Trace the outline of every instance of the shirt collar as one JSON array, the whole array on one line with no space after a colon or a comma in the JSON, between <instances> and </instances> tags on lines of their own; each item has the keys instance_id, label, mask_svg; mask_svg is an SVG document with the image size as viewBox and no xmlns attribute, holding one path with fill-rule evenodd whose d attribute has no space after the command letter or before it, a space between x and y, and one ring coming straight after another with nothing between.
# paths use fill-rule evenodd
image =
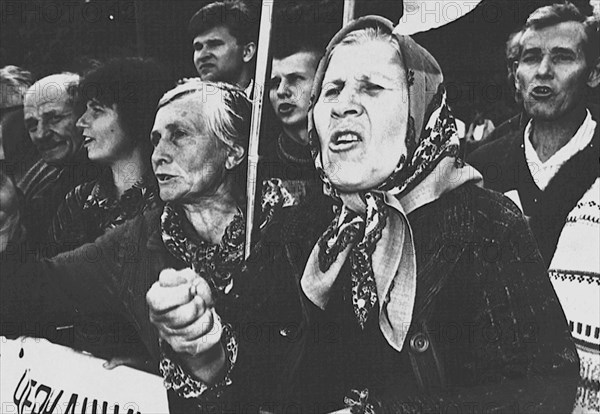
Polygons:
<instances>
[{"instance_id":1,"label":"shirt collar","mask_svg":"<svg viewBox=\"0 0 600 414\"><path fill-rule=\"evenodd\" d=\"M563 164L571 158L578 152L588 146L592 139L596 125L596 121L594 121L589 110L586 110L586 116L583 122L577 131L569 141L546 161L544 162L541 161L531 142L531 138L533 130L533 119L528 122L524 132L524 140L525 154L528 164L533 164L545 167L559 166Z\"/></svg>"}]
</instances>

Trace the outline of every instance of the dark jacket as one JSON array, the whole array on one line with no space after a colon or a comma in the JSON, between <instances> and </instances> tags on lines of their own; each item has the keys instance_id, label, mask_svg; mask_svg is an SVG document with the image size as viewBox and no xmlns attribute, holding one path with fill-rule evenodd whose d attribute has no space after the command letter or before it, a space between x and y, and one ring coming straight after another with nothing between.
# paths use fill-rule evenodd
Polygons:
<instances>
[{"instance_id":1,"label":"dark jacket","mask_svg":"<svg viewBox=\"0 0 600 414\"><path fill-rule=\"evenodd\" d=\"M578 360L563 314L521 213L502 197L468 184L409 214L417 252L417 294L414 317L402 353L393 352L383 340L376 325L362 332L349 322L343 294L347 270L341 272L337 309L318 311L303 296L298 286L308 255L331 219L331 203L325 198L282 212L265 232L248 263L248 271L236 280L228 299L216 303L223 320L232 324L240 340L240 353L232 374L233 384L218 401L187 401L187 405L173 398L172 412L190 412L190 407L200 404L204 412L258 412L259 405L277 412L302 405L304 412L325 412L342 406L342 393L351 388L370 388L373 402L387 412L426 412L458 406L478 411L517 407L520 412L566 413L571 409L578 377ZM145 294L165 267L180 268L185 266L166 251L160 237L159 210L152 210L78 249L39 263L23 264L17 248L8 249L3 255L0 308L2 316L1 333L9 337L23 334L23 323L47 312L56 291L67 291L70 300L89 311L120 310L141 338L155 368L160 357L157 333L149 320ZM10 270L20 266L18 274Z\"/></svg>"},{"instance_id":2,"label":"dark jacket","mask_svg":"<svg viewBox=\"0 0 600 414\"><path fill-rule=\"evenodd\" d=\"M532 176L525 157L524 142L524 131L526 123L517 128L512 128L502 137L479 148L467 158L467 162L480 171L484 178L485 187L503 193L513 190L518 192L524 214L530 218L530 225L546 264L549 265L555 251L558 240L568 214L600 174L598 159L600 155L600 127L597 126L591 143L562 166L543 192L538 188ZM600 113L591 107L592 118L600 125Z\"/></svg>"},{"instance_id":3,"label":"dark jacket","mask_svg":"<svg viewBox=\"0 0 600 414\"><path fill-rule=\"evenodd\" d=\"M302 407L302 412L329 412L343 407L343 396L352 389L369 389L371 401L384 412L402 413L459 411L464 412L522 412L566 413L571 411L578 377L578 359L562 310L546 274L544 265L520 211L502 196L471 185L465 185L407 215L414 233L417 258L417 294L413 319L402 352L395 352L381 335L374 317L362 332L354 320L349 293L349 268L342 269L327 309L322 311L305 298L299 287L305 264L314 245L332 218L330 202L323 199L286 211L264 236L249 263L248 276L240 279L237 289L246 292L247 303L237 302L247 316L241 331L240 359L234 380L239 388L248 392L247 401L264 405L267 410L284 412L292 407Z\"/></svg>"}]
</instances>

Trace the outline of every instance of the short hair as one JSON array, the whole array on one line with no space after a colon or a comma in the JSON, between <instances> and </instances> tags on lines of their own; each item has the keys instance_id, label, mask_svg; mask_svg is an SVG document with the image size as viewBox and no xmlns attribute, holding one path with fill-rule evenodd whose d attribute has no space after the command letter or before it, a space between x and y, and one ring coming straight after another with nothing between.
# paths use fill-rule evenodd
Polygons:
<instances>
[{"instance_id":1,"label":"short hair","mask_svg":"<svg viewBox=\"0 0 600 414\"><path fill-rule=\"evenodd\" d=\"M33 83L33 77L31 72L17 66L11 65L0 68L0 92L2 96L0 104L2 108L9 106L15 106L22 105L25 94L27 90ZM7 96L11 96L11 105L6 105L8 101Z\"/></svg>"},{"instance_id":2,"label":"short hair","mask_svg":"<svg viewBox=\"0 0 600 414\"><path fill-rule=\"evenodd\" d=\"M566 22L577 22L583 25L585 36L583 44L584 54L588 65L593 65L599 54L599 26L599 22L598 17L593 16L585 17L576 6L569 2L563 3L557 3L539 8L530 14L523 28L523 32L528 29L539 30ZM522 51L522 46L519 44L519 56Z\"/></svg>"},{"instance_id":3,"label":"short hair","mask_svg":"<svg viewBox=\"0 0 600 414\"><path fill-rule=\"evenodd\" d=\"M162 66L152 59L133 57L126 57L109 60L85 74L80 84L80 101L84 103L93 100L106 107L116 106L116 110L121 124L126 134L136 140L141 139L150 144L149 138L159 100L164 93L172 84Z\"/></svg>"},{"instance_id":4,"label":"short hair","mask_svg":"<svg viewBox=\"0 0 600 414\"><path fill-rule=\"evenodd\" d=\"M247 4L239 0L226 0L213 2L199 9L191 18L188 25L188 31L191 36L194 37L216 27L226 27L239 45L245 45L252 42L256 43L258 38L258 20L256 15L252 11Z\"/></svg>"},{"instance_id":5,"label":"short hair","mask_svg":"<svg viewBox=\"0 0 600 414\"><path fill-rule=\"evenodd\" d=\"M190 110L195 110L206 115L205 120L210 133L230 148L237 145L247 150L251 122L252 104L241 88L222 82L213 82L203 81L199 78L183 79L177 86L166 93L159 101L159 109L177 100L187 98L199 100L202 104L190 106ZM211 98L215 102L208 103Z\"/></svg>"},{"instance_id":6,"label":"short hair","mask_svg":"<svg viewBox=\"0 0 600 414\"><path fill-rule=\"evenodd\" d=\"M325 52L326 42L322 41L314 36L312 33L308 33L306 26L303 31L301 28L295 28L291 30L283 30L274 37L273 41L272 52L273 58L278 59L282 59L301 52L308 52L313 53L319 57L319 58L323 56Z\"/></svg>"}]
</instances>

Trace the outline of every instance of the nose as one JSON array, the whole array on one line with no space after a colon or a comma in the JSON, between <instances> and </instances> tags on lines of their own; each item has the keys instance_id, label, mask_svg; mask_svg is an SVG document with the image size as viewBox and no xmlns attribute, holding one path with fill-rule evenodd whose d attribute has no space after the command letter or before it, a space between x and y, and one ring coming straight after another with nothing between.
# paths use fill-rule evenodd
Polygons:
<instances>
[{"instance_id":1,"label":"nose","mask_svg":"<svg viewBox=\"0 0 600 414\"><path fill-rule=\"evenodd\" d=\"M553 68L552 64L552 60L550 55L545 55L542 59L537 69L536 76L544 78L553 76L552 75Z\"/></svg>"},{"instance_id":2,"label":"nose","mask_svg":"<svg viewBox=\"0 0 600 414\"><path fill-rule=\"evenodd\" d=\"M202 61L206 60L210 55L210 51L208 47L205 46L200 49L201 50L196 50L196 59Z\"/></svg>"},{"instance_id":3,"label":"nose","mask_svg":"<svg viewBox=\"0 0 600 414\"><path fill-rule=\"evenodd\" d=\"M155 171L156 171L157 167L161 165L171 163L172 161L172 156L169 149L169 145L166 139L160 139L157 144L153 151L151 158L152 164Z\"/></svg>"},{"instance_id":4,"label":"nose","mask_svg":"<svg viewBox=\"0 0 600 414\"><path fill-rule=\"evenodd\" d=\"M276 92L278 97L282 98L287 97L290 95L290 88L288 84L285 80L282 80L278 85L277 90Z\"/></svg>"},{"instance_id":5,"label":"nose","mask_svg":"<svg viewBox=\"0 0 600 414\"><path fill-rule=\"evenodd\" d=\"M88 117L88 110L86 110L86 112L77 120L76 125L79 128L83 129L89 126Z\"/></svg>"},{"instance_id":6,"label":"nose","mask_svg":"<svg viewBox=\"0 0 600 414\"><path fill-rule=\"evenodd\" d=\"M40 141L45 140L51 137L52 133L52 131L48 124L48 123L41 121L42 122L38 122L34 131L30 132L30 138L34 141Z\"/></svg>"},{"instance_id":7,"label":"nose","mask_svg":"<svg viewBox=\"0 0 600 414\"><path fill-rule=\"evenodd\" d=\"M331 98L332 106L332 116L336 118L342 118L348 116L357 116L362 114L363 110L355 90L346 86L341 91L335 98Z\"/></svg>"}]
</instances>

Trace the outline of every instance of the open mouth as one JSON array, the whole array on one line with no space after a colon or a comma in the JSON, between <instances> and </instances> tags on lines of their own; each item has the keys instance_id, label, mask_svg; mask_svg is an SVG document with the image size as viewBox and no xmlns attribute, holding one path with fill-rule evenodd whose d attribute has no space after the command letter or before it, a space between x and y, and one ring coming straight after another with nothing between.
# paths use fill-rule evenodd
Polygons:
<instances>
[{"instance_id":1,"label":"open mouth","mask_svg":"<svg viewBox=\"0 0 600 414\"><path fill-rule=\"evenodd\" d=\"M362 139L358 133L347 131L345 131L334 133L329 145L329 149L333 152L339 152L346 151L351 149L360 143Z\"/></svg>"},{"instance_id":2,"label":"open mouth","mask_svg":"<svg viewBox=\"0 0 600 414\"><path fill-rule=\"evenodd\" d=\"M546 99L550 98L553 94L553 90L549 87L545 86L537 86L533 88L531 92L531 96L535 99Z\"/></svg>"},{"instance_id":3,"label":"open mouth","mask_svg":"<svg viewBox=\"0 0 600 414\"><path fill-rule=\"evenodd\" d=\"M156 177L159 183L166 183L175 178L177 176L173 176L173 175L158 173L160 174L155 174Z\"/></svg>"},{"instance_id":4,"label":"open mouth","mask_svg":"<svg viewBox=\"0 0 600 414\"><path fill-rule=\"evenodd\" d=\"M287 103L282 103L284 104L280 104L278 108L278 112L283 115L287 115L291 113L294 110L295 106L295 105Z\"/></svg>"},{"instance_id":5,"label":"open mouth","mask_svg":"<svg viewBox=\"0 0 600 414\"><path fill-rule=\"evenodd\" d=\"M92 138L88 136L84 136L84 145L86 145L92 142L93 140L94 142L94 138Z\"/></svg>"}]
</instances>

